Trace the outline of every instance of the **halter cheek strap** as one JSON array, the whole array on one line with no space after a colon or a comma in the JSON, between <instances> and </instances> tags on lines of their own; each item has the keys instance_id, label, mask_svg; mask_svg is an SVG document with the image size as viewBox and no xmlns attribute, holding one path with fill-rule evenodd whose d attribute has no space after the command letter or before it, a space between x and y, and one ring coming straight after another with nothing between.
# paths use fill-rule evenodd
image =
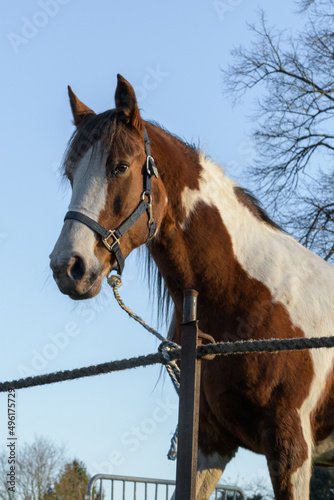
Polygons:
<instances>
[{"instance_id":1,"label":"halter cheek strap","mask_svg":"<svg viewBox=\"0 0 334 500\"><path fill-rule=\"evenodd\" d=\"M146 159L146 165L143 173L144 181L144 190L142 194L138 205L128 218L123 221L115 230L108 230L93 219L78 211L68 211L65 216L64 220L73 219L83 223L95 232L101 237L102 242L109 251L114 254L117 264L117 272L121 275L124 268L125 260L120 245L120 239L137 221L142 215L146 211L148 215L148 228L149 232L147 241L153 236L155 229L155 225L153 217L152 206L151 184L152 176L158 177L158 171L151 153L150 147L150 143L147 132L145 127L144 132ZM107 241L112 238L111 242Z\"/></svg>"}]
</instances>

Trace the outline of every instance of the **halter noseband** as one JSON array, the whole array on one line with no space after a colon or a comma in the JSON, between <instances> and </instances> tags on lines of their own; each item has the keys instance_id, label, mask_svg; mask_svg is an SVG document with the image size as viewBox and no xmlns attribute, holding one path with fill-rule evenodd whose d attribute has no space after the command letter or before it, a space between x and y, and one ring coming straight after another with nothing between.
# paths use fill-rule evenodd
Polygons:
<instances>
[{"instance_id":1,"label":"halter noseband","mask_svg":"<svg viewBox=\"0 0 334 500\"><path fill-rule=\"evenodd\" d=\"M153 158L151 154L149 138L145 127L144 132L146 159L146 166L143 173L144 181L144 190L138 205L129 217L124 220L115 230L108 230L93 219L78 211L68 211L65 216L64 221L68 219L74 219L84 224L101 236L102 242L109 251L114 254L117 262L117 272L121 275L124 268L125 260L120 245L120 239L137 221L146 210L148 217L148 226L149 232L147 241L153 236L155 229L155 225L152 212L152 206L151 183L152 176L158 177L158 171ZM108 242L109 238L114 240L110 243Z\"/></svg>"}]
</instances>

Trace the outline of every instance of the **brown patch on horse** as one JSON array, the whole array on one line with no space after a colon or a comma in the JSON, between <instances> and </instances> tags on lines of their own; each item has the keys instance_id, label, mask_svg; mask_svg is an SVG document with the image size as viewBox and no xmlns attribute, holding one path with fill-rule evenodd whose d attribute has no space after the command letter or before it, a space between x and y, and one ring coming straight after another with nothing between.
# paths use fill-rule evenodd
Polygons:
<instances>
[{"instance_id":1,"label":"brown patch on horse","mask_svg":"<svg viewBox=\"0 0 334 500\"><path fill-rule=\"evenodd\" d=\"M314 441L316 445L325 440L333 432L334 410L334 367L330 374L327 378L326 386L321 398L311 416L312 433L314 437ZM334 453L333 456L333 461L332 465L334 465Z\"/></svg>"},{"instance_id":2,"label":"brown patch on horse","mask_svg":"<svg viewBox=\"0 0 334 500\"><path fill-rule=\"evenodd\" d=\"M261 282L249 276L235 258L230 236L216 208L200 202L189 218L186 232L177 227L172 234L162 226L160 239L150 245L150 249L171 292L179 317L181 316L183 289L194 288L199 292L198 315L200 329L214 337L216 341L231 341L253 339L285 338L304 337L303 330L294 326L284 305L280 303L274 303L269 289ZM201 401L200 417L201 429L199 440L202 450L207 453L217 452L224 456L228 450L241 446L260 453L267 452L270 446L274 447L274 435L266 433L266 439L262 437L263 428L286 429L284 416L292 408L299 409L308 395L314 372L311 355L308 351L273 354L266 353L228 356L218 356L212 361L203 361L202 370ZM290 443L296 434L301 436L299 450L291 466L291 471L297 470L307 455L307 446L303 439L298 413L290 421L291 427L282 432L282 440ZM178 329L174 341L180 342Z\"/></svg>"},{"instance_id":3,"label":"brown patch on horse","mask_svg":"<svg viewBox=\"0 0 334 500\"><path fill-rule=\"evenodd\" d=\"M177 225L182 223L186 214L180 202L180 194L186 186L191 189L199 189L199 181L202 168L200 161L199 152L193 147L185 143L175 136L155 124L145 122L148 133L151 143L151 151L167 192L169 212L165 222L170 221L168 223L173 231Z\"/></svg>"}]
</instances>

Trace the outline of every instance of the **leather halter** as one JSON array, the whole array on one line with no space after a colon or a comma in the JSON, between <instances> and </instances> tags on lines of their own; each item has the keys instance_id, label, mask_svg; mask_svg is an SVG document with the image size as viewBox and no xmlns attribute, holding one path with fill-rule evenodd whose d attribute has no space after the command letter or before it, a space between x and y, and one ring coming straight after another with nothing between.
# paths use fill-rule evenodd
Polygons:
<instances>
[{"instance_id":1,"label":"leather halter","mask_svg":"<svg viewBox=\"0 0 334 500\"><path fill-rule=\"evenodd\" d=\"M74 219L84 224L101 236L102 242L109 251L114 254L117 264L117 271L120 276L124 268L125 260L120 245L120 239L137 221L146 210L148 217L148 228L149 232L147 241L153 236L155 229L155 225L152 212L151 180L152 176L158 177L158 171L153 158L151 154L149 138L145 127L144 132L146 159L146 164L143 172L144 190L141 196L139 204L129 216L114 230L108 230L93 219L78 211L68 211L65 216L64 221L68 219ZM108 242L109 238L112 238L111 244Z\"/></svg>"}]
</instances>

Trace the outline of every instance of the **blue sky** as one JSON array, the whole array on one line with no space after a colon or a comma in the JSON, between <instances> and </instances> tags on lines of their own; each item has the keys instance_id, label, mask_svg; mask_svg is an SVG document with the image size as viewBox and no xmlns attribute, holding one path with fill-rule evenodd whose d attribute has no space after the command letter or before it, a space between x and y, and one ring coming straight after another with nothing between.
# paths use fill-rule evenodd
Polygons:
<instances>
[{"instance_id":1,"label":"blue sky","mask_svg":"<svg viewBox=\"0 0 334 500\"><path fill-rule=\"evenodd\" d=\"M11 380L22 376L78 367L157 351L157 341L133 322L118 307L106 286L98 298L78 305L59 292L51 276L48 257L59 234L70 197L69 189L61 185L58 167L73 128L67 94L68 83L81 100L97 112L113 107L117 72L121 73L135 88L144 119L155 120L188 141L198 144L217 161L227 166L227 174L248 185L243 166L252 159L253 150L249 140L251 101L247 97L242 106L233 109L221 92L222 80L221 70L229 63L232 46L246 44L252 39L246 23L256 21L259 6L266 11L270 23L297 31L302 20L293 14L295 6L292 0L271 1L267 0L175 1L164 2L151 0L118 2L78 0L4 0L1 4L0 26L2 139L0 244L2 289L1 324L0 380ZM177 400L170 382L156 366L143 369L25 390L18 392L17 425L19 444L33 439L35 433L67 445L68 457L77 457L85 462L91 475L100 472L152 477L175 478L175 464L165 458L177 420ZM121 294L126 303L144 318L156 325L156 310L149 295L142 255L136 251L127 260ZM257 476L267 474L264 458L242 450L227 469L225 477L229 482L242 484ZM0 393L0 448L5 446L7 434L6 416L7 396Z\"/></svg>"}]
</instances>

